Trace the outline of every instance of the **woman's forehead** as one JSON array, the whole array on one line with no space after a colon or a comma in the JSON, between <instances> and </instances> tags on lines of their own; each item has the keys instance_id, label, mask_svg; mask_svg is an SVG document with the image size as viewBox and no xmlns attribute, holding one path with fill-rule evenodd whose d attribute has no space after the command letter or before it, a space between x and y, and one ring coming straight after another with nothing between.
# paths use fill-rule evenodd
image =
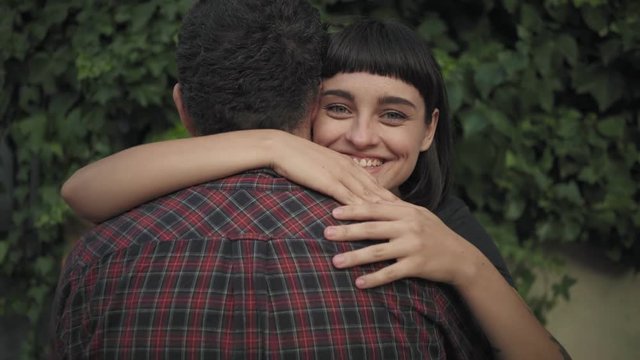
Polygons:
<instances>
[{"instance_id":1,"label":"woman's forehead","mask_svg":"<svg viewBox=\"0 0 640 360\"><path fill-rule=\"evenodd\" d=\"M364 97L374 97L377 99L382 99L386 102L391 103L402 103L407 101L415 105L424 105L424 100L418 89L413 85L394 77L374 74L363 72L355 73L339 73L323 81L321 95L331 95L340 96L352 100L360 99Z\"/></svg>"}]
</instances>

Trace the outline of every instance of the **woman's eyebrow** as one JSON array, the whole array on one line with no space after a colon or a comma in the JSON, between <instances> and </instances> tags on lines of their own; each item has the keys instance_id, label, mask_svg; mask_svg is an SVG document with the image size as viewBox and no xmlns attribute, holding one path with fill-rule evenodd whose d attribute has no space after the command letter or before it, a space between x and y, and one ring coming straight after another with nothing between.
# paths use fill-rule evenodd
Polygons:
<instances>
[{"instance_id":1,"label":"woman's eyebrow","mask_svg":"<svg viewBox=\"0 0 640 360\"><path fill-rule=\"evenodd\" d=\"M408 100L404 98L392 96L385 96L378 99L378 104L380 105L393 104L397 104L406 105L411 107L415 109L417 108L415 104Z\"/></svg>"},{"instance_id":2,"label":"woman's eyebrow","mask_svg":"<svg viewBox=\"0 0 640 360\"><path fill-rule=\"evenodd\" d=\"M341 97L346 99L350 101L354 101L354 97L350 92L342 90L336 89L332 89L334 90L327 90L323 91L321 95L324 96L331 95Z\"/></svg>"}]
</instances>

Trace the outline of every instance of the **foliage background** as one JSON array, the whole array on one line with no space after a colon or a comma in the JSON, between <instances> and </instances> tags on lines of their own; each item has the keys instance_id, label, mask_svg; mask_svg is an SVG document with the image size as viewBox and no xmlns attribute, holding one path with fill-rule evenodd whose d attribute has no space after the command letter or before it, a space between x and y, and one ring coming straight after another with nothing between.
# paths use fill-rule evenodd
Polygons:
<instances>
[{"instance_id":1,"label":"foliage background","mask_svg":"<svg viewBox=\"0 0 640 360\"><path fill-rule=\"evenodd\" d=\"M313 0L328 24L345 24L358 15L399 19L417 30L432 46L445 75L458 134L457 169L458 190L496 240L511 265L518 288L541 319L560 297L568 297L572 279L563 275L545 283L543 294L530 292L534 279L550 269L563 274L558 261L543 254L543 247L585 241L602 249L602 255L636 268L640 267L640 210L638 206L640 195L640 2L632 0L452 0L448 1L390 0L369 1ZM0 115L0 315L23 314L33 326L23 351L25 358L41 358L46 337L42 335L47 313L62 258L68 246L69 231L78 225L57 193L62 182L82 165L137 143L184 135L177 122L170 95L176 72L173 54L180 19L191 3L187 1L154 0L130 4L108 1L68 0L4 0L0 6Z\"/></svg>"}]
</instances>

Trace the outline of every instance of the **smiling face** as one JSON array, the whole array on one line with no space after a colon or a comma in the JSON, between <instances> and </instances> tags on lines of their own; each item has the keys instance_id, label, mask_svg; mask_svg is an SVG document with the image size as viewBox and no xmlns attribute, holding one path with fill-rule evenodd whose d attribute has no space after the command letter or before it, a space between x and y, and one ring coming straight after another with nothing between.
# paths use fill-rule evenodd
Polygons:
<instances>
[{"instance_id":1,"label":"smiling face","mask_svg":"<svg viewBox=\"0 0 640 360\"><path fill-rule=\"evenodd\" d=\"M407 180L414 169L419 153L428 149L431 144L437 125L438 111L434 111L430 125L425 124L425 101L415 87L398 79L366 73L340 73L323 81L320 102L320 108L313 125L313 140L317 143L351 157L374 176L380 185L397 193L400 185Z\"/></svg>"}]
</instances>

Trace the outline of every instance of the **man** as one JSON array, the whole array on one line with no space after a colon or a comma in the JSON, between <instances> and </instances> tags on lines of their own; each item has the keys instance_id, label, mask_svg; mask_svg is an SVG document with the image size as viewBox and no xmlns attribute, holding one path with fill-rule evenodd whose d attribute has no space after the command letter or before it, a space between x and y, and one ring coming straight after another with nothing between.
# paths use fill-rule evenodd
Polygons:
<instances>
[{"instance_id":1,"label":"man","mask_svg":"<svg viewBox=\"0 0 640 360\"><path fill-rule=\"evenodd\" d=\"M85 236L71 253L62 275L55 302L56 334L53 357L62 358L381 358L418 358L471 357L477 335L450 301L455 301L451 291L421 280L404 280L370 290L358 290L353 284L354 272L372 272L372 266L348 271L335 269L330 262L334 255L364 244L333 243L322 239L325 226L337 224L329 212L339 204L332 200L296 185L268 170L254 170L219 181L192 187L148 203L100 225ZM303 0L213 0L197 2L183 21L177 56L180 83L173 91L180 118L192 133L201 135L248 128L271 128L285 130L306 138L318 88L325 35L316 10Z\"/></svg>"}]
</instances>

